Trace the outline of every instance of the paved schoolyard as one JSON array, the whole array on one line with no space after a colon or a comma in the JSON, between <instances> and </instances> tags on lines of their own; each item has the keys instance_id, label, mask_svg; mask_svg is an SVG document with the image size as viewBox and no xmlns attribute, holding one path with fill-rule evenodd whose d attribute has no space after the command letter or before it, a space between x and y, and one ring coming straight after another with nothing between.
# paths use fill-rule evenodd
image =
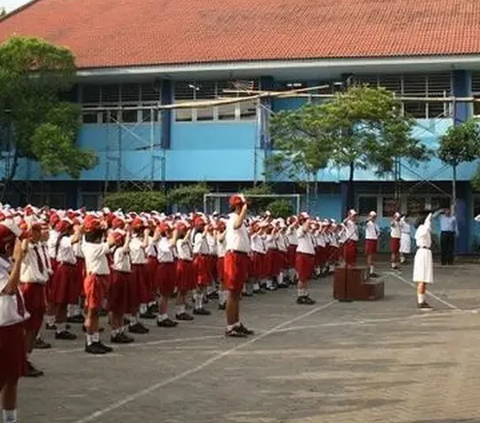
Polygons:
<instances>
[{"instance_id":1,"label":"paved schoolyard","mask_svg":"<svg viewBox=\"0 0 480 423\"><path fill-rule=\"evenodd\" d=\"M47 373L42 379L22 379L20 387L20 418L25 423L80 423L93 422L192 423L215 422L254 423L356 423L467 423L480 422L480 314L475 313L480 306L480 264L463 264L448 268L435 267L437 281L433 287L435 298L428 298L436 311L422 313L415 309L415 290L410 286L411 268L406 267L400 275L394 277L385 266L382 270L386 283L386 299L379 302L338 303L331 299L331 278L315 281L312 286L312 294L319 302L311 308L294 305L294 289L283 290L241 301L247 325L257 330L256 335L246 340L228 340L223 337L223 316L211 302L212 316L196 318L195 322L182 324L176 329L153 328L148 336L138 336L135 345L117 347L113 354L97 357L83 353L83 337L74 343L54 341L55 349L34 352L33 362Z\"/></svg>"}]
</instances>

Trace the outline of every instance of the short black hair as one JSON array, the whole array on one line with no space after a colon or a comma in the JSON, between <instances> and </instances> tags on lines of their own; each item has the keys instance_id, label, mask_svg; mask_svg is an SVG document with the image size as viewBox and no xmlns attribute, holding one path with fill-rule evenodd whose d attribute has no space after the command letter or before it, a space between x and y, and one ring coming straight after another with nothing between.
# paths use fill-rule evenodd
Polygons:
<instances>
[{"instance_id":1,"label":"short black hair","mask_svg":"<svg viewBox=\"0 0 480 423\"><path fill-rule=\"evenodd\" d=\"M106 231L102 229L98 229L92 232L89 232L85 234L85 238L86 242L93 243L101 243L103 239L105 232Z\"/></svg>"}]
</instances>

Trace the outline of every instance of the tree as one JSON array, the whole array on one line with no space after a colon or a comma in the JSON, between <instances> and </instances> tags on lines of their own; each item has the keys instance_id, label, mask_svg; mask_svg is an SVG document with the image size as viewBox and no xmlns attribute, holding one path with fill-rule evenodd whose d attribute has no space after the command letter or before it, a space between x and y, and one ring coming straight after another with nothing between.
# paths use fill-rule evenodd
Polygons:
<instances>
[{"instance_id":1,"label":"tree","mask_svg":"<svg viewBox=\"0 0 480 423\"><path fill-rule=\"evenodd\" d=\"M440 137L439 143L438 156L444 163L451 166L453 171L452 186L453 210L455 210L457 196L456 193L457 168L459 164L466 162L472 162L478 159L480 155L480 130L477 123L474 118L460 124L452 126L444 135Z\"/></svg>"},{"instance_id":2,"label":"tree","mask_svg":"<svg viewBox=\"0 0 480 423\"><path fill-rule=\"evenodd\" d=\"M281 199L279 200L275 200L270 203L267 207L267 211L268 209L274 217L280 217L285 219L290 216L294 215L294 210L291 202L287 200Z\"/></svg>"},{"instance_id":3,"label":"tree","mask_svg":"<svg viewBox=\"0 0 480 423\"><path fill-rule=\"evenodd\" d=\"M272 197L251 197L253 196L272 195L273 192L270 186L266 184L261 184L253 187L247 188L240 191L243 195L248 198L250 197L252 201L249 208L252 213L259 213L267 211L269 205L272 201Z\"/></svg>"},{"instance_id":4,"label":"tree","mask_svg":"<svg viewBox=\"0 0 480 423\"><path fill-rule=\"evenodd\" d=\"M318 172L326 167L329 161L331 149L328 143L328 134L324 133L325 128L321 125L323 108L317 105L308 104L296 110L281 111L273 115L269 124L271 136L275 146L275 153L265 160L266 175L286 173L290 179L296 179L304 182L308 198L309 197L311 181L315 181L315 193L317 193L317 178Z\"/></svg>"},{"instance_id":5,"label":"tree","mask_svg":"<svg viewBox=\"0 0 480 423\"><path fill-rule=\"evenodd\" d=\"M203 208L204 195L210 193L209 187L204 182L195 184L180 186L170 190L167 195L168 202L184 208L189 211L193 210L197 210Z\"/></svg>"},{"instance_id":6,"label":"tree","mask_svg":"<svg viewBox=\"0 0 480 423\"><path fill-rule=\"evenodd\" d=\"M141 193L133 191L123 191L125 192L109 193L104 197L104 205L112 210L122 209L125 212L149 212L154 210L160 212L165 210L167 206L167 199L163 193L154 191Z\"/></svg>"},{"instance_id":7,"label":"tree","mask_svg":"<svg viewBox=\"0 0 480 423\"><path fill-rule=\"evenodd\" d=\"M3 196L16 173L19 158L26 158L38 161L43 175L55 175L64 172L74 178L79 178L81 171L94 167L97 161L94 152L80 150L75 143L80 123L78 106L63 100L75 85L75 58L68 49L55 46L38 38L13 37L0 45L0 125L6 135L2 141L5 146L9 145L13 154L12 163L4 177Z\"/></svg>"}]
</instances>

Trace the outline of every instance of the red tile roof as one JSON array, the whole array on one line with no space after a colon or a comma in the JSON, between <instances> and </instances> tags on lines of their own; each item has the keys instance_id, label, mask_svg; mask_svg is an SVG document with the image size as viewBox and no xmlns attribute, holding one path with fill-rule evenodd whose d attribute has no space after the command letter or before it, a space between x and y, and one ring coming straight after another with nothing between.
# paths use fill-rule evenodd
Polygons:
<instances>
[{"instance_id":1,"label":"red tile roof","mask_svg":"<svg viewBox=\"0 0 480 423\"><path fill-rule=\"evenodd\" d=\"M142 65L244 61L257 60L277 60L327 58L359 58L401 56L470 54L480 53L480 0L38 0L0 22L0 41L14 34L40 36L54 43L71 48L77 57L77 65L81 68L115 67Z\"/></svg>"}]
</instances>

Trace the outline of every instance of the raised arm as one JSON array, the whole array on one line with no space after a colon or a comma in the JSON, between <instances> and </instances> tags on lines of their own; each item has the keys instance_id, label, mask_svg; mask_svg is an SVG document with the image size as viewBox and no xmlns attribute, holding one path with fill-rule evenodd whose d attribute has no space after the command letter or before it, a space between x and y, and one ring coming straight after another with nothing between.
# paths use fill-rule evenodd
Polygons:
<instances>
[{"instance_id":1,"label":"raised arm","mask_svg":"<svg viewBox=\"0 0 480 423\"><path fill-rule=\"evenodd\" d=\"M234 223L234 229L239 229L243 224L248 211L248 207L246 203L244 203L241 212L237 216Z\"/></svg>"}]
</instances>

